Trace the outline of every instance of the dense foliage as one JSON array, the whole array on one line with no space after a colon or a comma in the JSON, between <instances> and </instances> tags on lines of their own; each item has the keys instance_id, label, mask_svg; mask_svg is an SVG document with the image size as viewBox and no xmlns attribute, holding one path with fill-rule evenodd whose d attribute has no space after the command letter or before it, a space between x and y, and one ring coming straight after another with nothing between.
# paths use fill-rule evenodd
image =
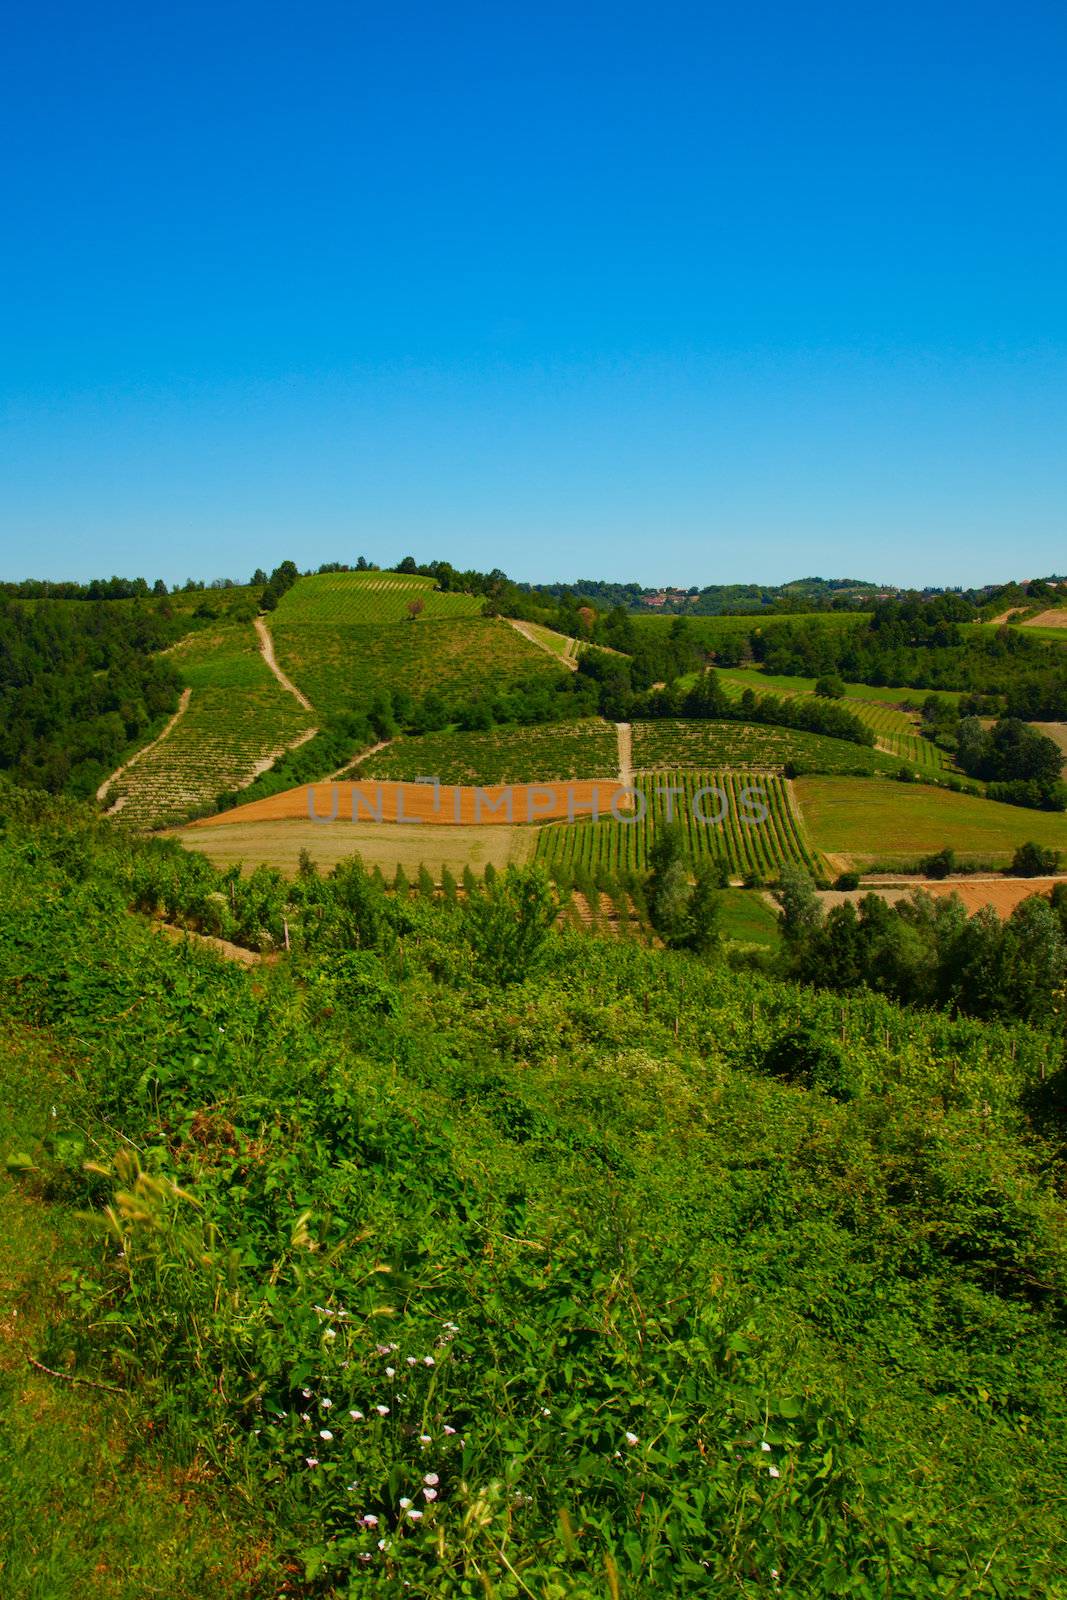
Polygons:
<instances>
[{"instance_id":1,"label":"dense foliage","mask_svg":"<svg viewBox=\"0 0 1067 1600\"><path fill-rule=\"evenodd\" d=\"M1067 884L1056 886L1050 900L1037 894L1021 902L1005 924L991 907L969 917L957 897L936 898L919 891L892 906L875 893L834 906L825 917L809 879L805 891L802 869L787 867L782 871L786 886L781 893L786 944L784 971L804 982L840 992L867 988L908 1004L940 1008L975 1017L1015 1017L1060 1028L1067 985ZM942 876L936 860L925 863L934 876Z\"/></svg>"},{"instance_id":2,"label":"dense foliage","mask_svg":"<svg viewBox=\"0 0 1067 1600\"><path fill-rule=\"evenodd\" d=\"M155 653L179 637L187 625L156 607L98 602L81 606L42 600L30 606L0 598L0 770L9 772L18 782L88 797L117 765L124 751L178 705L180 678L172 664Z\"/></svg>"},{"instance_id":3,"label":"dense foliage","mask_svg":"<svg viewBox=\"0 0 1067 1600\"><path fill-rule=\"evenodd\" d=\"M0 847L0 1005L8 1018L42 1031L70 1072L19 1180L100 1217L100 1248L67 1283L68 1315L43 1352L50 1364L144 1390L176 1438L192 1438L255 1496L314 1593L529 1596L1009 1596L1037 1600L1063 1592L1062 1527L1055 1491L1064 1474L1063 1295L1067 1274L1056 1142L1039 1142L1027 1108L1052 1130L1062 1069L1058 1036L904 1013L879 996L823 997L693 957L552 931L544 880L515 873L453 908L384 895L356 865L286 887L267 873L241 883L159 842L139 844L9 795ZM289 917L291 958L253 973L161 938L128 908L161 903L193 920Z\"/></svg>"}]
</instances>

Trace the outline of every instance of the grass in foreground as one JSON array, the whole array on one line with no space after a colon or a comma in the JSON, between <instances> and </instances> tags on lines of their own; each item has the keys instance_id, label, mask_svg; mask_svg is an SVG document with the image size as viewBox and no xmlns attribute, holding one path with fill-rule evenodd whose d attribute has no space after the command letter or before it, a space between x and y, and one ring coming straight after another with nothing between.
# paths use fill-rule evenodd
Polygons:
<instances>
[{"instance_id":1,"label":"grass in foreground","mask_svg":"<svg viewBox=\"0 0 1067 1600\"><path fill-rule=\"evenodd\" d=\"M142 1399L66 1383L32 1368L28 1355L64 1371L68 1354L51 1326L69 1310L60 1287L76 1298L82 1274L91 1281L102 1249L100 1230L88 1226L57 1194L47 1195L33 1171L15 1178L0 1171L0 1521L0 1592L14 1600L143 1600L157 1595L162 1600L238 1600L262 1592L253 1575L267 1560L267 1546L250 1507L219 1496L203 1463L194 1454L183 1464L168 1458L153 1440L154 1423ZM45 1146L83 1140L81 1111L71 1079L59 1072L43 1040L27 1030L7 1028L0 1044L0 1163L22 1154L36 1160Z\"/></svg>"}]
</instances>

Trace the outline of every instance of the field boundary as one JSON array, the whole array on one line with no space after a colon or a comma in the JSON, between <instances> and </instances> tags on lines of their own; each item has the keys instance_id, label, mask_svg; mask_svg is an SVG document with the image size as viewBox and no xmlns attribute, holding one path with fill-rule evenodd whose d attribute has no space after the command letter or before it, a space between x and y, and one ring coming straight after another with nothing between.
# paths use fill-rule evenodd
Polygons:
<instances>
[{"instance_id":1,"label":"field boundary","mask_svg":"<svg viewBox=\"0 0 1067 1600\"><path fill-rule=\"evenodd\" d=\"M304 709L314 714L314 708L309 700L280 667L276 658L273 640L265 619L257 615L254 619L254 628L259 639L261 653L269 669L282 687L295 697ZM313 729L305 736L310 738L317 729ZM304 742L304 736L297 742ZM286 748L296 748L295 744Z\"/></svg>"}]
</instances>

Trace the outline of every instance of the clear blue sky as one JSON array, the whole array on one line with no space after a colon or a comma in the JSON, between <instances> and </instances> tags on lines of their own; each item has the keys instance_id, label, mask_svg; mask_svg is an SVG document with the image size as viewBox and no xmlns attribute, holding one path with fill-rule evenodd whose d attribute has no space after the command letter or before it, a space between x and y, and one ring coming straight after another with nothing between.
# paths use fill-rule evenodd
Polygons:
<instances>
[{"instance_id":1,"label":"clear blue sky","mask_svg":"<svg viewBox=\"0 0 1067 1600\"><path fill-rule=\"evenodd\" d=\"M535 579L593 576L690 583L844 574L905 583L967 583L1067 569L1067 16L1061 4L581 4L162 4L39 3L8 12L0 65L0 575L242 575L280 560L443 558Z\"/></svg>"}]
</instances>

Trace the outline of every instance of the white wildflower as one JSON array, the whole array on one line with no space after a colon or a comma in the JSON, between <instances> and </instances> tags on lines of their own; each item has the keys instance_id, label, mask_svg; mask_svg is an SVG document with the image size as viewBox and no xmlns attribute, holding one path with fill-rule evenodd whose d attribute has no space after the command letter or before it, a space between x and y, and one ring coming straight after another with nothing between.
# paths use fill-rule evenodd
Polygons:
<instances>
[{"instance_id":1,"label":"white wildflower","mask_svg":"<svg viewBox=\"0 0 1067 1600\"><path fill-rule=\"evenodd\" d=\"M631 1431L627 1431L625 1437L627 1444L632 1447L639 1443L639 1439L637 1435Z\"/></svg>"},{"instance_id":2,"label":"white wildflower","mask_svg":"<svg viewBox=\"0 0 1067 1600\"><path fill-rule=\"evenodd\" d=\"M334 1434L328 1429L324 1428L319 1431L319 1437L323 1440L328 1442L333 1440Z\"/></svg>"},{"instance_id":3,"label":"white wildflower","mask_svg":"<svg viewBox=\"0 0 1067 1600\"><path fill-rule=\"evenodd\" d=\"M409 1520L416 1522L420 1521L423 1516L422 1510L412 1509L407 1512Z\"/></svg>"},{"instance_id":4,"label":"white wildflower","mask_svg":"<svg viewBox=\"0 0 1067 1600\"><path fill-rule=\"evenodd\" d=\"M316 1468L319 1464L318 1459L312 1456L305 1457L306 1463L309 1468Z\"/></svg>"},{"instance_id":5,"label":"white wildflower","mask_svg":"<svg viewBox=\"0 0 1067 1600\"><path fill-rule=\"evenodd\" d=\"M437 1498L438 1491L435 1488L429 1487L423 1489L424 1498L431 1502Z\"/></svg>"},{"instance_id":6,"label":"white wildflower","mask_svg":"<svg viewBox=\"0 0 1067 1600\"><path fill-rule=\"evenodd\" d=\"M389 1406L382 1404L378 1404L374 1408L378 1415L383 1418L389 1414Z\"/></svg>"},{"instance_id":7,"label":"white wildflower","mask_svg":"<svg viewBox=\"0 0 1067 1600\"><path fill-rule=\"evenodd\" d=\"M439 1483L439 1475L433 1472L431 1472L424 1475L423 1480L424 1484L435 1488Z\"/></svg>"}]
</instances>

